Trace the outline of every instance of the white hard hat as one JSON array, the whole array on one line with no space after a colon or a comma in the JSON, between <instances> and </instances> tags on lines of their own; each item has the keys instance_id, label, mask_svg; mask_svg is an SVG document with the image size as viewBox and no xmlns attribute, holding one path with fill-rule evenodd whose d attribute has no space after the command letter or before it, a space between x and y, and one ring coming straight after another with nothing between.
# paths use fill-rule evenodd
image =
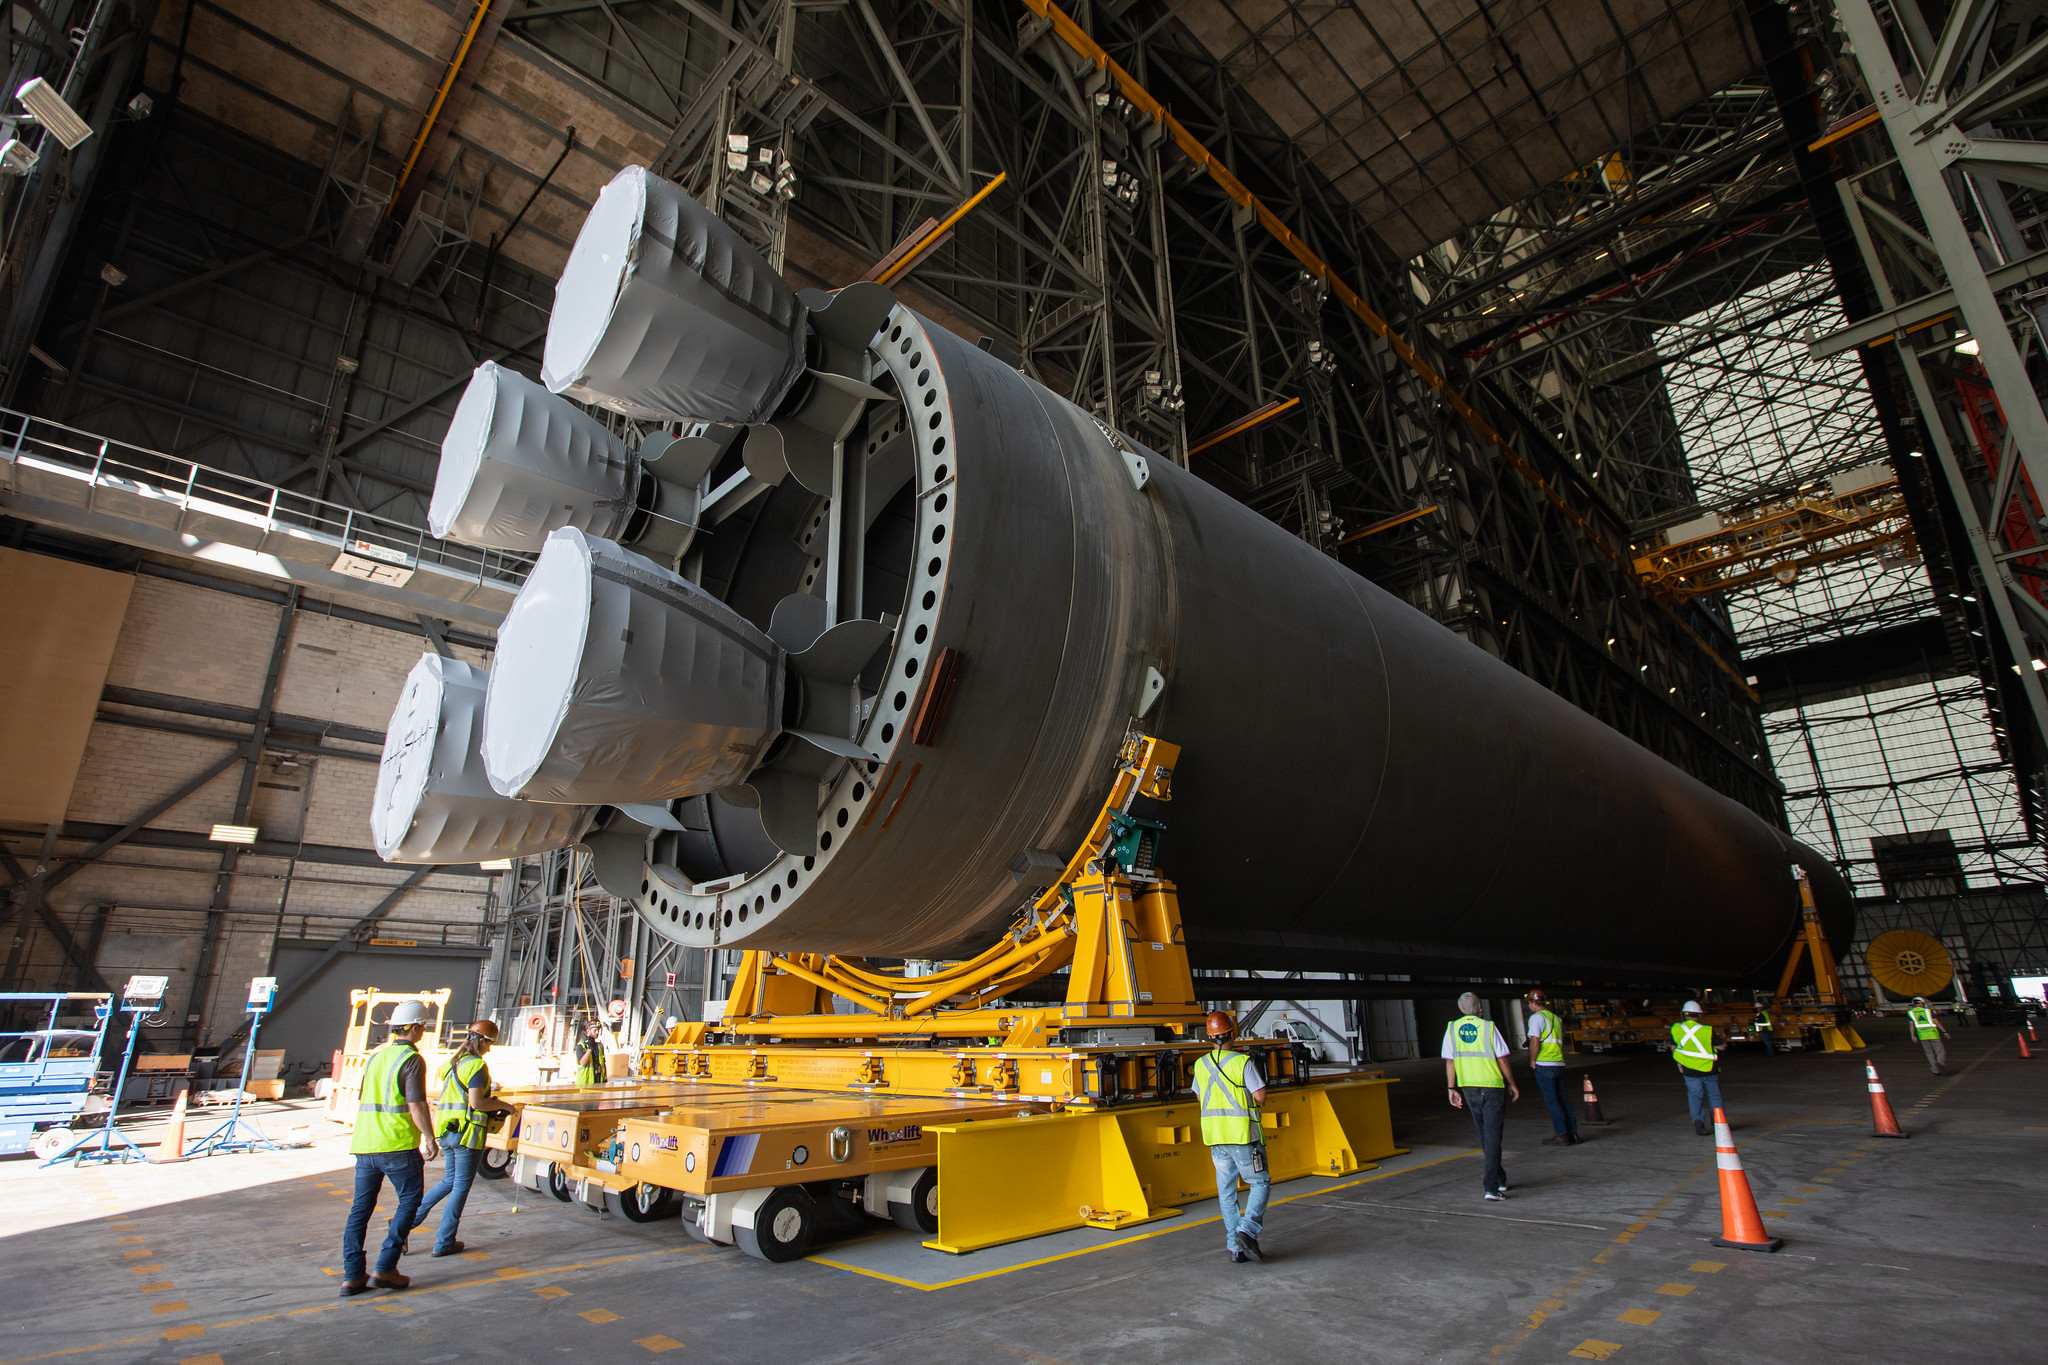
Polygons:
<instances>
[{"instance_id":1,"label":"white hard hat","mask_svg":"<svg viewBox=\"0 0 2048 1365\"><path fill-rule=\"evenodd\" d=\"M1926 1001L1924 997L1915 996L1914 1000L1914 1004L1919 1005L1925 1005Z\"/></svg>"},{"instance_id":2,"label":"white hard hat","mask_svg":"<svg viewBox=\"0 0 2048 1365\"><path fill-rule=\"evenodd\" d=\"M1685 1003L1682 1008L1682 1013L1693 1014L1698 1014L1703 1012L1702 1006L1696 1001L1685 1001Z\"/></svg>"},{"instance_id":3,"label":"white hard hat","mask_svg":"<svg viewBox=\"0 0 2048 1365\"><path fill-rule=\"evenodd\" d=\"M401 1001L393 1010L387 1022L395 1029L428 1022L428 1011L424 1003L414 1000Z\"/></svg>"}]
</instances>

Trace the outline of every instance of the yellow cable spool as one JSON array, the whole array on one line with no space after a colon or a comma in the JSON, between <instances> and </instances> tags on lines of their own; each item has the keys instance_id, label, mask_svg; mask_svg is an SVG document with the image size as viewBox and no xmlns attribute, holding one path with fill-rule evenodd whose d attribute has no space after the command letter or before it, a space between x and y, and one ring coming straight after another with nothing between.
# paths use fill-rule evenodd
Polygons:
<instances>
[{"instance_id":1,"label":"yellow cable spool","mask_svg":"<svg viewBox=\"0 0 2048 1365\"><path fill-rule=\"evenodd\" d=\"M1866 951L1866 959L1871 975L1887 992L1899 997L1928 996L1946 989L1953 979L1953 966L1949 952L1937 938L1916 930L1904 929L1886 932L1872 941Z\"/></svg>"}]
</instances>

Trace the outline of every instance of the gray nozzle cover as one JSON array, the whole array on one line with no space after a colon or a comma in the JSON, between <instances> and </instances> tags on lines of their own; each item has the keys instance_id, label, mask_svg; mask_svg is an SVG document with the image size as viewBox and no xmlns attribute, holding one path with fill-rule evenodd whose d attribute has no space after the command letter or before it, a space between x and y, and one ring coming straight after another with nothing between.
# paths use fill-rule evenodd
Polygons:
<instances>
[{"instance_id":1,"label":"gray nozzle cover","mask_svg":"<svg viewBox=\"0 0 2048 1365\"><path fill-rule=\"evenodd\" d=\"M638 166L627 166L606 186L583 224L558 284L544 351L542 378L552 391L645 420L694 419L741 423L760 422L771 416L805 369L806 308L791 289L735 231L679 187Z\"/></svg>"},{"instance_id":2,"label":"gray nozzle cover","mask_svg":"<svg viewBox=\"0 0 2048 1365\"><path fill-rule=\"evenodd\" d=\"M634 509L639 462L633 451L588 413L515 372L486 361L473 375L446 433L429 512L433 534L476 545L537 554L551 531L569 525L609 539L624 529Z\"/></svg>"},{"instance_id":3,"label":"gray nozzle cover","mask_svg":"<svg viewBox=\"0 0 2048 1365\"><path fill-rule=\"evenodd\" d=\"M743 780L780 730L785 658L776 643L710 594L643 557L570 527L552 532L500 630L484 720L483 760L495 790L533 800L624 805L704 794Z\"/></svg>"},{"instance_id":4,"label":"gray nozzle cover","mask_svg":"<svg viewBox=\"0 0 2048 1365\"><path fill-rule=\"evenodd\" d=\"M371 816L373 840L381 857L396 863L458 863L537 854L573 844L586 832L595 810L589 806L517 801L498 794L487 779L478 747L488 673L464 662L429 653L410 672L388 727Z\"/></svg>"}]
</instances>

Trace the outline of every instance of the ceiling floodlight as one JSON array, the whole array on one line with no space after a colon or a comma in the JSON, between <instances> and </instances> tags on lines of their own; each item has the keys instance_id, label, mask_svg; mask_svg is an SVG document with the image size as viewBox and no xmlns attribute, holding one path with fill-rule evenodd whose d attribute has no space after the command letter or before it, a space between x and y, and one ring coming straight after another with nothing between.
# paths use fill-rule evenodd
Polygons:
<instances>
[{"instance_id":1,"label":"ceiling floodlight","mask_svg":"<svg viewBox=\"0 0 2048 1365\"><path fill-rule=\"evenodd\" d=\"M1974 337L1966 337L1955 344L1953 348L1957 353L1974 356L1980 353L1980 345L1978 339Z\"/></svg>"},{"instance_id":2,"label":"ceiling floodlight","mask_svg":"<svg viewBox=\"0 0 2048 1365\"><path fill-rule=\"evenodd\" d=\"M18 139L8 139L0 148L0 174L26 176L34 169L39 159L37 152Z\"/></svg>"},{"instance_id":3,"label":"ceiling floodlight","mask_svg":"<svg viewBox=\"0 0 2048 1365\"><path fill-rule=\"evenodd\" d=\"M479 861L478 866L481 870L490 871L510 871L512 863L508 857Z\"/></svg>"},{"instance_id":4,"label":"ceiling floodlight","mask_svg":"<svg viewBox=\"0 0 2048 1365\"><path fill-rule=\"evenodd\" d=\"M45 79L37 77L18 87L17 97L46 129L69 149L74 149L93 134L93 129Z\"/></svg>"},{"instance_id":5,"label":"ceiling floodlight","mask_svg":"<svg viewBox=\"0 0 2048 1365\"><path fill-rule=\"evenodd\" d=\"M589 806L513 801L501 796L490 787L478 748L489 673L464 662L427 653L408 675L388 729L371 814L371 833L380 857L398 863L457 863L477 861L487 869L509 870L509 859L565 847L585 834L594 812Z\"/></svg>"},{"instance_id":6,"label":"ceiling floodlight","mask_svg":"<svg viewBox=\"0 0 2048 1365\"><path fill-rule=\"evenodd\" d=\"M717 422L756 423L769 419L805 371L806 308L759 252L684 190L638 166L628 166L604 188L580 231L558 283L544 349L542 380L551 391L641 420L698 419Z\"/></svg>"},{"instance_id":7,"label":"ceiling floodlight","mask_svg":"<svg viewBox=\"0 0 2048 1365\"><path fill-rule=\"evenodd\" d=\"M228 824L213 824L209 837L212 842L242 845L253 845L259 834L259 827Z\"/></svg>"}]
</instances>

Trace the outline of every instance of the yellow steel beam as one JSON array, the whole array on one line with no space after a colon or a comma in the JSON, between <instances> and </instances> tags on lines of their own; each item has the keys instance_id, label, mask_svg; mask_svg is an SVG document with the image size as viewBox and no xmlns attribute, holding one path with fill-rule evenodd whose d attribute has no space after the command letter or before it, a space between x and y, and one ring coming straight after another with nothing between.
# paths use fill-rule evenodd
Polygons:
<instances>
[{"instance_id":1,"label":"yellow steel beam","mask_svg":"<svg viewBox=\"0 0 2048 1365\"><path fill-rule=\"evenodd\" d=\"M957 207L943 220L937 224L895 262L877 274L876 282L886 285L916 265L924 254L1007 179L1007 171L999 173L986 185Z\"/></svg>"},{"instance_id":2,"label":"yellow steel beam","mask_svg":"<svg viewBox=\"0 0 2048 1365\"><path fill-rule=\"evenodd\" d=\"M478 0L473 16L444 75L398 175L386 213L395 209L400 197L435 126L445 103L460 75L467 58L495 0Z\"/></svg>"},{"instance_id":3,"label":"yellow steel beam","mask_svg":"<svg viewBox=\"0 0 2048 1365\"><path fill-rule=\"evenodd\" d=\"M1189 447L1188 456L1202 452L1224 441L1269 422L1300 404L1302 399L1298 395L1284 400L1275 400L1201 438Z\"/></svg>"}]
</instances>

